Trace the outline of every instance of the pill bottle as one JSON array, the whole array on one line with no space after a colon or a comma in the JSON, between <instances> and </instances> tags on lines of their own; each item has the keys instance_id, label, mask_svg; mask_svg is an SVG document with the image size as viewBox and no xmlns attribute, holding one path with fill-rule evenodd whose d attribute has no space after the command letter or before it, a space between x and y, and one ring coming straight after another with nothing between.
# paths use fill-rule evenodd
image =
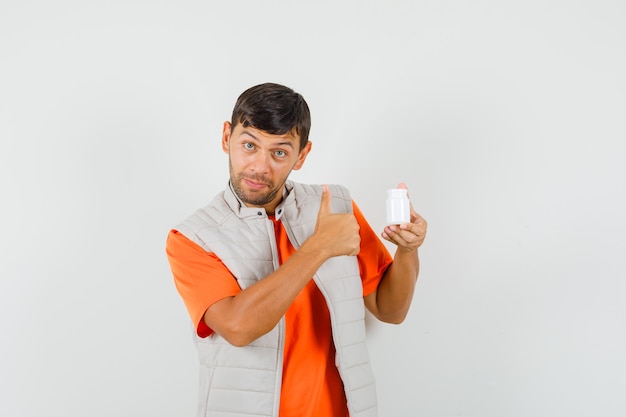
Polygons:
<instances>
[{"instance_id":1,"label":"pill bottle","mask_svg":"<svg viewBox=\"0 0 626 417\"><path fill-rule=\"evenodd\" d=\"M390 189L387 191L386 210L387 225L396 224L410 223L410 204L407 189Z\"/></svg>"}]
</instances>

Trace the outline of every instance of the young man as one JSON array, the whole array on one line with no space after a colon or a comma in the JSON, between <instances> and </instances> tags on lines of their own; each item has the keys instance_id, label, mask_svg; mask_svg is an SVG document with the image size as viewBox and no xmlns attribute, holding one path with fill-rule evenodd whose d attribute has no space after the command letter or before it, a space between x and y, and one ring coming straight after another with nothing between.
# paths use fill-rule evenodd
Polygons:
<instances>
[{"instance_id":1,"label":"young man","mask_svg":"<svg viewBox=\"0 0 626 417\"><path fill-rule=\"evenodd\" d=\"M193 322L201 367L199 416L366 417L376 416L376 395L365 343L364 307L380 320L389 323L402 323L409 309L419 269L418 249L426 236L426 222L411 208L411 223L385 227L381 237L397 245L393 259L343 187L307 185L287 180L290 172L301 168L311 150L309 109L303 97L289 88L276 84L263 84L248 89L238 98L230 122L223 123L222 148L229 155L230 181L225 190L169 233L166 250L177 288L186 305Z\"/></svg>"}]
</instances>

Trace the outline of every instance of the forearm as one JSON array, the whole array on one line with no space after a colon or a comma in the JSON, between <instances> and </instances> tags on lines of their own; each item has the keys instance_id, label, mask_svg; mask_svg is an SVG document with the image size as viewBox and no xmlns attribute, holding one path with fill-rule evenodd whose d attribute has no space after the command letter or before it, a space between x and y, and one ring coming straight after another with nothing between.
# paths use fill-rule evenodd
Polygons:
<instances>
[{"instance_id":1,"label":"forearm","mask_svg":"<svg viewBox=\"0 0 626 417\"><path fill-rule=\"evenodd\" d=\"M406 250L399 248L395 252L394 260L390 267L386 270L375 294L375 306L373 312L378 319L385 322L399 324L406 318L411 304L419 271L419 258L417 250Z\"/></svg>"},{"instance_id":2,"label":"forearm","mask_svg":"<svg viewBox=\"0 0 626 417\"><path fill-rule=\"evenodd\" d=\"M311 240L306 242L279 268L271 274L232 297L220 301L209 308L204 317L206 324L232 344L238 346L245 346L273 329L286 312L293 301L328 257L316 241Z\"/></svg>"}]
</instances>

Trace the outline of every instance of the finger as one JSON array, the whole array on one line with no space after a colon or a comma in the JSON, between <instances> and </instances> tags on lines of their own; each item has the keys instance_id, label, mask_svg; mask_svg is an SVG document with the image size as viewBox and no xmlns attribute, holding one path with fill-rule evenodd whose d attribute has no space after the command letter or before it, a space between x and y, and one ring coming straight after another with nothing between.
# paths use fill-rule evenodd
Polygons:
<instances>
[{"instance_id":1,"label":"finger","mask_svg":"<svg viewBox=\"0 0 626 417\"><path fill-rule=\"evenodd\" d=\"M415 244L420 245L424 238L426 230L425 229L425 223L421 224L409 223L396 226L396 225L386 227L383 233L383 237L398 245L407 247L415 245Z\"/></svg>"},{"instance_id":2,"label":"finger","mask_svg":"<svg viewBox=\"0 0 626 417\"><path fill-rule=\"evenodd\" d=\"M402 232L398 233L393 232L389 233L387 232L383 232L382 237L392 243L398 246L408 249L413 249L417 248L421 245L423 241L423 237L410 233L403 234Z\"/></svg>"},{"instance_id":3,"label":"finger","mask_svg":"<svg viewBox=\"0 0 626 417\"><path fill-rule=\"evenodd\" d=\"M408 240L413 240L408 234L416 235L418 239L423 239L426 233L427 224L421 217L415 222L399 225L399 229L398 233L404 232Z\"/></svg>"},{"instance_id":4,"label":"finger","mask_svg":"<svg viewBox=\"0 0 626 417\"><path fill-rule=\"evenodd\" d=\"M319 214L329 214L332 212L331 209L331 192L329 188L326 184L322 185L323 189L321 200L321 204L320 207Z\"/></svg>"},{"instance_id":5,"label":"finger","mask_svg":"<svg viewBox=\"0 0 626 417\"><path fill-rule=\"evenodd\" d=\"M407 243L397 231L395 231L386 228L381 235L384 239L398 246L403 246L403 247L407 245Z\"/></svg>"},{"instance_id":6,"label":"finger","mask_svg":"<svg viewBox=\"0 0 626 417\"><path fill-rule=\"evenodd\" d=\"M411 223L417 224L424 220L423 219L420 214L416 212L411 202L410 204L410 211Z\"/></svg>"},{"instance_id":7,"label":"finger","mask_svg":"<svg viewBox=\"0 0 626 417\"><path fill-rule=\"evenodd\" d=\"M410 194L407 185L403 182L399 182L397 186L398 189L406 189L407 191L407 197L409 198L410 204L410 209L413 210L413 208L412 204L410 200Z\"/></svg>"},{"instance_id":8,"label":"finger","mask_svg":"<svg viewBox=\"0 0 626 417\"><path fill-rule=\"evenodd\" d=\"M409 199L410 201L410 197L407 185L403 182L399 182L397 186L398 189L406 189L407 191L407 196Z\"/></svg>"},{"instance_id":9,"label":"finger","mask_svg":"<svg viewBox=\"0 0 626 417\"><path fill-rule=\"evenodd\" d=\"M410 219L411 223L415 223L422 219L422 218L417 212L414 208L408 189L404 183L399 183L397 188L402 188L407 189L407 196L409 199L409 205Z\"/></svg>"}]
</instances>

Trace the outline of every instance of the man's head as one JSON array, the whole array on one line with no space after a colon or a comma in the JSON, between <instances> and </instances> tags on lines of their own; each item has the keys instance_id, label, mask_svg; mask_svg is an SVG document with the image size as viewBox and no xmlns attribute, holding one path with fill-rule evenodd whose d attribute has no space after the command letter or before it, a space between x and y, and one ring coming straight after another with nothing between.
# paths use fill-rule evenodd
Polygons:
<instances>
[{"instance_id":1,"label":"man's head","mask_svg":"<svg viewBox=\"0 0 626 417\"><path fill-rule=\"evenodd\" d=\"M266 83L249 88L240 95L234 107L231 119L231 124L233 128L240 124L244 127L252 127L271 134L280 135L290 133L299 137L300 150L307 144L311 123L310 111L307 104L303 97L288 87L273 83Z\"/></svg>"},{"instance_id":2,"label":"man's head","mask_svg":"<svg viewBox=\"0 0 626 417\"><path fill-rule=\"evenodd\" d=\"M233 189L242 202L251 207L263 207L270 215L281 201L285 183L291 171L301 168L311 148L311 142L307 141L310 128L310 116L308 106L301 95L286 87L276 84L263 84L251 88L242 93L234 108L231 122L225 122L222 139L222 148L229 156L230 179Z\"/></svg>"}]
</instances>

